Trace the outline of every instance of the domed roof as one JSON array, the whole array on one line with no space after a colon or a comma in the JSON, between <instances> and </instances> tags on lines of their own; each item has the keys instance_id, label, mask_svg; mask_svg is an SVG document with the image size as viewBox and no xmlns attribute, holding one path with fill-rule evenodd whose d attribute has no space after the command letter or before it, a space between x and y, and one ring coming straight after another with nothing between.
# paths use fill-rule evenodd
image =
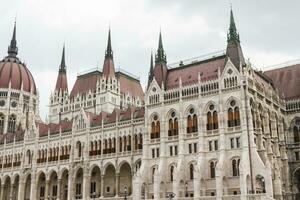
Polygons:
<instances>
[{"instance_id":1,"label":"domed roof","mask_svg":"<svg viewBox=\"0 0 300 200\"><path fill-rule=\"evenodd\" d=\"M5 89L9 88L9 84L11 89L21 90L23 87L23 91L30 92L32 87L32 93L36 94L36 88L34 80L32 75L26 66L22 63L20 61L17 57L12 57L8 56L1 61L0 62L0 88L5 88Z\"/></svg>"},{"instance_id":2,"label":"domed roof","mask_svg":"<svg viewBox=\"0 0 300 200\"><path fill-rule=\"evenodd\" d=\"M36 95L36 88L34 80L32 75L24 63L21 62L17 56L18 50L16 42L16 26L15 24L13 35L10 46L8 48L8 56L4 58L4 59L0 61L0 89L3 88L8 89L9 87L13 89L19 90L23 89L23 91L30 92L31 92Z\"/></svg>"}]
</instances>

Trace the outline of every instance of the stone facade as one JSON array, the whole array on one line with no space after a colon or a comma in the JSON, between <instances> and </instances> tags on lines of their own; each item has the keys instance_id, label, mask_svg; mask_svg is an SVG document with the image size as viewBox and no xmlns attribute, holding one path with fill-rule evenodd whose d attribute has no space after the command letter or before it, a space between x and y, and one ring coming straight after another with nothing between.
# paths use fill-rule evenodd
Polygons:
<instances>
[{"instance_id":1,"label":"stone facade","mask_svg":"<svg viewBox=\"0 0 300 200\"><path fill-rule=\"evenodd\" d=\"M0 64L0 155L1 181L0 200L31 200L112 199L162 199L166 198L185 199L278 199L298 193L300 182L299 162L300 126L300 96L291 98L281 95L277 80L270 73L257 71L244 59L232 12L226 51L194 60L182 61L175 67L167 66L167 58L163 48L161 33L154 64L152 55L147 90L143 93L139 80L134 76L122 71L115 72L110 32L102 71L97 69L79 75L71 91L68 90L64 48L55 89L50 96L49 119L45 122L41 121L38 111L39 97L34 84L20 76L11 76L8 82L2 75L12 63L18 63L20 70L29 70L18 60L15 32L7 56ZM290 85L291 90L300 86L296 80L294 85ZM300 74L300 64L295 69ZM284 66L288 71L291 66ZM15 86L20 82L20 89Z\"/></svg>"}]
</instances>

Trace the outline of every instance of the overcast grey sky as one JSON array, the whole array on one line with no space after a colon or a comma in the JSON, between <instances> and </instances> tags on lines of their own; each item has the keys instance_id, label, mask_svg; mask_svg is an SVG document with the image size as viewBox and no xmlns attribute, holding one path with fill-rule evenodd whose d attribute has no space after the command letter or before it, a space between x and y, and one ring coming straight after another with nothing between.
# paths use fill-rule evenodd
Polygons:
<instances>
[{"instance_id":1,"label":"overcast grey sky","mask_svg":"<svg viewBox=\"0 0 300 200\"><path fill-rule=\"evenodd\" d=\"M62 45L66 42L66 57L69 91L72 89L77 73L98 66L102 67L107 39L108 28L110 23L112 34L112 43L114 52L115 66L140 76L142 84L145 85L147 78L151 50L156 51L159 29L162 29L164 47L170 63L224 49L226 48L226 34L229 24L230 3L232 3L237 27L240 33L240 37L244 54L258 68L300 58L299 48L300 44L299 40L300 30L299 20L300 16L300 0L253 0L249 1L239 0L188 0L184 1L174 0L118 0L108 0L104 1L94 0L1 0L0 13L0 53L2 57L6 56L7 47L11 38L14 20L17 13L17 36L19 51L19 58L26 62L33 75L40 94L40 109L42 119L48 112L48 105L50 93L54 88L61 57Z\"/></svg>"}]
</instances>

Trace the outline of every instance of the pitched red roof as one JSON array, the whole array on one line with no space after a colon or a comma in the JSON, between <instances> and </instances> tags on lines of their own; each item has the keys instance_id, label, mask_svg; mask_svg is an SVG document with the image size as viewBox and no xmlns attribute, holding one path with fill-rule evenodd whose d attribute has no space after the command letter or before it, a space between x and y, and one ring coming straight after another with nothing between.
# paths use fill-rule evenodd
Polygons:
<instances>
[{"instance_id":1,"label":"pitched red roof","mask_svg":"<svg viewBox=\"0 0 300 200\"><path fill-rule=\"evenodd\" d=\"M131 77L120 72L118 72L118 76L120 83L121 90L121 94L125 94L129 93L132 96L136 98L139 97L143 102L144 98L144 93L141 85L139 81L134 78Z\"/></svg>"},{"instance_id":2,"label":"pitched red roof","mask_svg":"<svg viewBox=\"0 0 300 200\"><path fill-rule=\"evenodd\" d=\"M58 134L61 128L61 132L67 132L72 130L72 120L70 121L64 120L57 124L54 123L46 124L42 122L36 122L37 127L39 128L39 136L41 137L46 136L48 135L48 131L50 131L50 135L54 134Z\"/></svg>"},{"instance_id":3,"label":"pitched red roof","mask_svg":"<svg viewBox=\"0 0 300 200\"><path fill-rule=\"evenodd\" d=\"M183 86L195 83L198 81L198 75L199 73L201 77L201 81L204 81L216 79L218 76L218 68L220 68L222 74L222 72L225 66L225 55L221 56L191 64L180 67L169 69L168 72L167 80L166 89L170 89L174 88L179 87L179 78L181 78L182 84Z\"/></svg>"},{"instance_id":4,"label":"pitched red roof","mask_svg":"<svg viewBox=\"0 0 300 200\"><path fill-rule=\"evenodd\" d=\"M296 64L294 65L288 66L281 68L265 71L264 74L271 78L275 86L279 91L279 95L283 98L287 100L300 98L300 64Z\"/></svg>"},{"instance_id":5,"label":"pitched red roof","mask_svg":"<svg viewBox=\"0 0 300 200\"><path fill-rule=\"evenodd\" d=\"M103 67L103 71L102 71L104 76L107 78L110 77L114 77L115 75L115 70L114 63L112 58L106 58L104 61Z\"/></svg>"},{"instance_id":6,"label":"pitched red roof","mask_svg":"<svg viewBox=\"0 0 300 200\"><path fill-rule=\"evenodd\" d=\"M56 84L55 90L60 91L68 91L67 76L65 72L59 72L57 79Z\"/></svg>"},{"instance_id":7,"label":"pitched red roof","mask_svg":"<svg viewBox=\"0 0 300 200\"><path fill-rule=\"evenodd\" d=\"M78 76L76 81L74 85L70 94L71 97L73 97L77 95L78 94L80 94L88 92L89 90L94 91L96 91L97 81L101 76L101 74L99 71L95 71L90 73Z\"/></svg>"}]
</instances>

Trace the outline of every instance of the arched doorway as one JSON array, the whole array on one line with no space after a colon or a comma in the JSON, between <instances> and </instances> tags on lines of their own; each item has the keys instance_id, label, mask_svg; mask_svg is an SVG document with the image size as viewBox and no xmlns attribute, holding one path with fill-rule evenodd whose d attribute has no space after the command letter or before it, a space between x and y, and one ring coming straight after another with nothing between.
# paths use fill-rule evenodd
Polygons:
<instances>
[{"instance_id":1,"label":"arched doorway","mask_svg":"<svg viewBox=\"0 0 300 200\"><path fill-rule=\"evenodd\" d=\"M125 193L125 187L127 191L127 195L131 195L132 191L132 174L130 165L127 163L125 163L121 165L120 170L120 176L119 189L120 193L124 195Z\"/></svg>"},{"instance_id":2,"label":"arched doorway","mask_svg":"<svg viewBox=\"0 0 300 200\"><path fill-rule=\"evenodd\" d=\"M44 173L42 172L41 172L38 177L37 186L37 199L40 200L46 199L47 195L45 190L46 186L46 177Z\"/></svg>"},{"instance_id":3,"label":"arched doorway","mask_svg":"<svg viewBox=\"0 0 300 200\"><path fill-rule=\"evenodd\" d=\"M265 184L265 180L263 176L259 175L257 175L256 178L256 193L266 193Z\"/></svg>"},{"instance_id":4,"label":"arched doorway","mask_svg":"<svg viewBox=\"0 0 300 200\"><path fill-rule=\"evenodd\" d=\"M101 172L99 167L98 166L94 166L92 169L91 173L90 186L91 186L90 189L90 197L93 198L97 198L101 196Z\"/></svg>"},{"instance_id":5,"label":"arched doorway","mask_svg":"<svg viewBox=\"0 0 300 200\"><path fill-rule=\"evenodd\" d=\"M49 189L49 193L50 199L56 199L58 195L58 179L57 174L54 170L50 175Z\"/></svg>"},{"instance_id":6,"label":"arched doorway","mask_svg":"<svg viewBox=\"0 0 300 200\"><path fill-rule=\"evenodd\" d=\"M116 187L115 189L116 184L115 180L116 174L115 168L111 163L110 165L106 167L104 179L104 195L107 197L112 197L116 195Z\"/></svg>"},{"instance_id":7,"label":"arched doorway","mask_svg":"<svg viewBox=\"0 0 300 200\"><path fill-rule=\"evenodd\" d=\"M16 175L14 179L13 188L12 187L13 191L12 194L13 196L13 200L14 198L17 199L19 190L19 175Z\"/></svg>"},{"instance_id":8,"label":"arched doorway","mask_svg":"<svg viewBox=\"0 0 300 200\"><path fill-rule=\"evenodd\" d=\"M293 188L293 193L296 194L300 194L300 168L299 168L295 170L293 174L293 186L292 190Z\"/></svg>"},{"instance_id":9,"label":"arched doorway","mask_svg":"<svg viewBox=\"0 0 300 200\"><path fill-rule=\"evenodd\" d=\"M30 174L26 177L25 186L25 193L24 194L25 200L30 200L31 186L31 174Z\"/></svg>"},{"instance_id":10,"label":"arched doorway","mask_svg":"<svg viewBox=\"0 0 300 200\"><path fill-rule=\"evenodd\" d=\"M11 191L11 179L10 177L6 177L4 180L4 187L2 193L3 191L3 200L9 200L11 199L10 195Z\"/></svg>"},{"instance_id":11,"label":"arched doorway","mask_svg":"<svg viewBox=\"0 0 300 200\"><path fill-rule=\"evenodd\" d=\"M81 168L79 168L76 173L75 180L75 199L82 199L82 192L83 184L82 186L83 182L83 169Z\"/></svg>"},{"instance_id":12,"label":"arched doorway","mask_svg":"<svg viewBox=\"0 0 300 200\"><path fill-rule=\"evenodd\" d=\"M61 193L57 195L60 195L60 199L63 200L67 200L68 198L68 182L69 174L67 169L66 169L62 172L61 181Z\"/></svg>"}]
</instances>

